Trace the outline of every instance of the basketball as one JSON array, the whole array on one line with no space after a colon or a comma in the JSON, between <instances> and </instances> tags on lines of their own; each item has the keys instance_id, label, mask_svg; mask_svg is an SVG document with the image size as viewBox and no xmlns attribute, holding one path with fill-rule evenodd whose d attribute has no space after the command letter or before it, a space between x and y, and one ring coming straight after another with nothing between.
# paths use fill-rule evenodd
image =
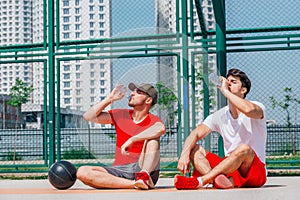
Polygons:
<instances>
[{"instance_id":1,"label":"basketball","mask_svg":"<svg viewBox=\"0 0 300 200\"><path fill-rule=\"evenodd\" d=\"M62 161L64 160L56 162L53 164L52 164L49 170L48 175L48 179L52 186L58 189L62 190L70 188L75 182L77 177L76 176L76 170L75 166L71 163L67 161Z\"/></svg>"}]
</instances>

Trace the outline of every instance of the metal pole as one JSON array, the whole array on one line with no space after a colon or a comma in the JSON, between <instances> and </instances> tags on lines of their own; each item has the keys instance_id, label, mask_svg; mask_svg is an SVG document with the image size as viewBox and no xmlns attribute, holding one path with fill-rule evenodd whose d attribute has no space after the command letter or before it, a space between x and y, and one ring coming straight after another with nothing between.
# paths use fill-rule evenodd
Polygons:
<instances>
[{"instance_id":1,"label":"metal pole","mask_svg":"<svg viewBox=\"0 0 300 200\"><path fill-rule=\"evenodd\" d=\"M54 0L49 0L48 3L48 44L49 42L48 49L48 66L49 72L48 70L49 78L49 122L48 120L49 126L49 165L51 165L55 162L56 158L55 137L55 77L54 72L55 74L54 58L55 60L54 51L54 32L55 34L54 27Z\"/></svg>"},{"instance_id":2,"label":"metal pole","mask_svg":"<svg viewBox=\"0 0 300 200\"><path fill-rule=\"evenodd\" d=\"M213 0L213 4L216 21L216 44L217 58L217 67L220 73L220 75L225 76L226 74L226 23L225 18L226 20L225 13L225 0L217 1L218 0ZM220 91L218 89L218 108L224 107L227 103L226 98L222 95ZM218 140L218 144L219 156L224 157L223 138L220 136Z\"/></svg>"},{"instance_id":3,"label":"metal pole","mask_svg":"<svg viewBox=\"0 0 300 200\"><path fill-rule=\"evenodd\" d=\"M182 53L182 57L181 57L183 72L182 70L183 76L183 106L184 114L183 112L184 118L184 140L186 139L190 131L190 122L189 117L190 113L189 112L189 73L188 66L189 68L188 55L188 31L187 4L187 0L183 0L182 3Z\"/></svg>"}]
</instances>

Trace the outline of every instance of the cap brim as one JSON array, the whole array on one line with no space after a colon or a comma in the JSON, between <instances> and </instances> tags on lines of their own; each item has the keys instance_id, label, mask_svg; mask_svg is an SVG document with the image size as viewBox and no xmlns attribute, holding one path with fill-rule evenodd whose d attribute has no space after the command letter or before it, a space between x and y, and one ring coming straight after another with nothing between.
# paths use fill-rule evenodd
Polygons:
<instances>
[{"instance_id":1,"label":"cap brim","mask_svg":"<svg viewBox=\"0 0 300 200\"><path fill-rule=\"evenodd\" d=\"M132 91L136 89L137 87L134 83L130 82L132 83L129 83L128 88Z\"/></svg>"},{"instance_id":2,"label":"cap brim","mask_svg":"<svg viewBox=\"0 0 300 200\"><path fill-rule=\"evenodd\" d=\"M131 82L130 84L129 82L128 88L132 91L136 89L136 88L144 92L150 96L151 96L148 92L148 91L141 87L136 85L135 84Z\"/></svg>"}]
</instances>

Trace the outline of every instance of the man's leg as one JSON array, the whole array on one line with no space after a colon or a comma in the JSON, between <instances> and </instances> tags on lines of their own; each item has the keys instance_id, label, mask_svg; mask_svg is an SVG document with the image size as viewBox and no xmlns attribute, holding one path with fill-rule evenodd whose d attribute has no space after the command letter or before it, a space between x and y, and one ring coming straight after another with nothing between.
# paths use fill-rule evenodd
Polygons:
<instances>
[{"instance_id":1,"label":"man's leg","mask_svg":"<svg viewBox=\"0 0 300 200\"><path fill-rule=\"evenodd\" d=\"M211 170L210 162L206 159L207 150L202 147L199 145L195 145L190 154L190 158L191 162L194 167L194 170L190 179L185 176L176 175L174 178L174 184L177 189L196 189L201 186L203 186L201 176L209 173Z\"/></svg>"},{"instance_id":2,"label":"man's leg","mask_svg":"<svg viewBox=\"0 0 300 200\"><path fill-rule=\"evenodd\" d=\"M152 179L150 175L154 170L160 170L155 167L159 166L160 156L160 142L159 138L156 139L146 140L139 160L139 165L141 169L141 171L136 173L136 179L134 184L136 188L145 189L150 189L154 188L154 184ZM158 177L153 181L156 183Z\"/></svg>"},{"instance_id":3,"label":"man's leg","mask_svg":"<svg viewBox=\"0 0 300 200\"><path fill-rule=\"evenodd\" d=\"M201 145L196 145L192 150L190 156L191 161L194 168L193 176L197 176L196 177L207 174L210 170L211 172L211 167L209 162L206 158L207 150L200 146Z\"/></svg>"},{"instance_id":4,"label":"man's leg","mask_svg":"<svg viewBox=\"0 0 300 200\"><path fill-rule=\"evenodd\" d=\"M242 176L246 176L252 164L254 157L255 153L249 145L242 144L244 145L241 145L235 150L225 159L221 162L219 164L206 174L201 177L203 185L213 182L216 177L221 174L226 175L227 175L237 170L239 171Z\"/></svg>"},{"instance_id":5,"label":"man's leg","mask_svg":"<svg viewBox=\"0 0 300 200\"><path fill-rule=\"evenodd\" d=\"M97 166L81 166L77 171L77 178L80 180L85 184L95 188L134 188L134 181L128 179L117 177L108 173L104 168Z\"/></svg>"},{"instance_id":6,"label":"man's leg","mask_svg":"<svg viewBox=\"0 0 300 200\"><path fill-rule=\"evenodd\" d=\"M195 169L203 176L196 178L198 177L187 178L180 176L175 177L175 185L177 189L195 189L218 180L220 188L229 188L233 187L232 180L227 179L225 175L227 175L237 170L238 170L242 176L246 176L248 171L250 168L254 158L254 152L249 145L240 145L236 150L232 152L233 153L213 168L211 170L207 165L208 160L205 158L206 152L204 148L200 147L194 150L191 155L191 159Z\"/></svg>"},{"instance_id":7,"label":"man's leg","mask_svg":"<svg viewBox=\"0 0 300 200\"><path fill-rule=\"evenodd\" d=\"M139 161L139 165L141 168L141 169L146 171L150 173L151 172L153 171L159 162L160 160L160 143L159 138L156 139L146 140L144 144L143 148Z\"/></svg>"}]
</instances>

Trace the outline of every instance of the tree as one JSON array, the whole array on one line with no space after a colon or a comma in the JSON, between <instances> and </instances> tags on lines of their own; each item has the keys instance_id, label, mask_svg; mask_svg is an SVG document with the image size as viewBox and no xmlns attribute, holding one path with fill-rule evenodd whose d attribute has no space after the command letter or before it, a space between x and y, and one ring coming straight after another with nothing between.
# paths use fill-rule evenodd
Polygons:
<instances>
[{"instance_id":1,"label":"tree","mask_svg":"<svg viewBox=\"0 0 300 200\"><path fill-rule=\"evenodd\" d=\"M290 131L292 124L290 115L290 111L291 105L296 103L299 104L300 104L300 99L299 99L295 97L297 95L292 92L292 88L288 87L287 86L284 90L284 99L280 101L276 100L274 96L269 97L269 99L272 105L273 110L274 109L277 107L279 107L283 109L286 113L287 117L286 116L287 131ZM293 133L292 138L292 151L294 155L296 153L295 144L295 137Z\"/></svg>"},{"instance_id":2,"label":"tree","mask_svg":"<svg viewBox=\"0 0 300 200\"><path fill-rule=\"evenodd\" d=\"M11 99L6 103L9 105L18 108L20 108L22 104L26 103L29 99L31 94L33 91L33 86L27 86L21 79L17 78L14 86L12 87L11 87L9 96L11 96ZM15 135L14 144L14 163L16 159L16 144L18 133L18 132L19 112L17 110L17 116L15 126L16 131Z\"/></svg>"},{"instance_id":3,"label":"tree","mask_svg":"<svg viewBox=\"0 0 300 200\"><path fill-rule=\"evenodd\" d=\"M159 97L157 103L157 104L161 109L166 111L167 121L166 120L169 136L171 133L171 128L172 122L173 122L178 111L176 110L178 109L172 110L174 107L174 103L178 101L178 99L176 95L174 94L173 90L167 87L162 83L157 83L156 86L159 92Z\"/></svg>"}]
</instances>

